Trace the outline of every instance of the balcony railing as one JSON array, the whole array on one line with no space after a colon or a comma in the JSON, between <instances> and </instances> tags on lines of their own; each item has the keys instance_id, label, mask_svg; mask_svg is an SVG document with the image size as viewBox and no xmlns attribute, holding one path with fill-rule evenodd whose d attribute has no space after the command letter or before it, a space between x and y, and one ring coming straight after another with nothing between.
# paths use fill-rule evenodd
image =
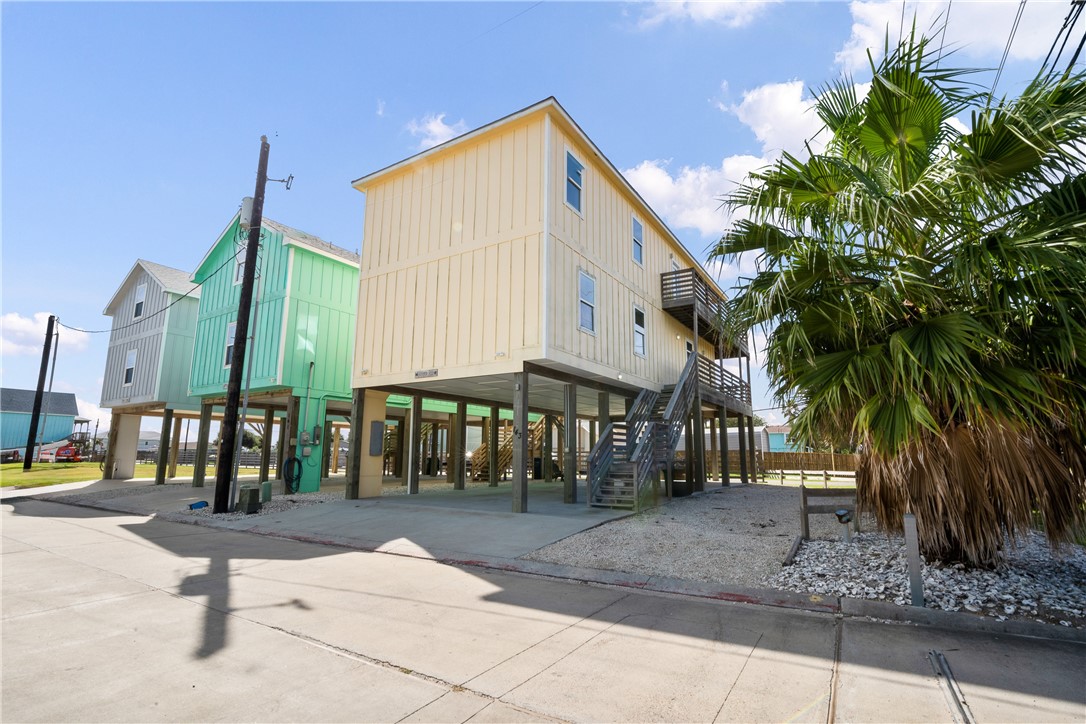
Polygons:
<instances>
[{"instance_id":1,"label":"balcony railing","mask_svg":"<svg viewBox=\"0 0 1086 724\"><path fill-rule=\"evenodd\" d=\"M699 381L703 388L722 395L734 402L737 402L749 407L752 403L751 392L749 383L721 367L718 361L714 361L703 355L698 354L698 369Z\"/></svg>"},{"instance_id":2,"label":"balcony railing","mask_svg":"<svg viewBox=\"0 0 1086 724\"><path fill-rule=\"evenodd\" d=\"M720 322L725 317L725 298L716 292L712 286L692 267L661 274L662 305L665 310L693 331L696 322L698 336L704 338L716 346L721 340ZM726 356L738 356L747 354L745 339L731 339L726 342Z\"/></svg>"}]
</instances>

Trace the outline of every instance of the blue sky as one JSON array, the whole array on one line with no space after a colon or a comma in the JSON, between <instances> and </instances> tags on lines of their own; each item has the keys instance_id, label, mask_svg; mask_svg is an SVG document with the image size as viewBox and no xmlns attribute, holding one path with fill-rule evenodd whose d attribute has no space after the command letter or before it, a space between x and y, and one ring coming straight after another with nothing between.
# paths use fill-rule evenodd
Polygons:
<instances>
[{"instance_id":1,"label":"blue sky","mask_svg":"<svg viewBox=\"0 0 1086 724\"><path fill-rule=\"evenodd\" d=\"M46 315L56 313L66 325L95 330L110 326L102 310L137 257L191 271L253 187L261 133L271 140L270 177L295 176L292 190L269 184L265 215L352 250L361 246L363 199L349 181L553 94L694 253L702 254L730 221L717 200L749 171L772 161L782 149L797 150L819 130L810 112L810 90L848 71L864 82L866 50L879 51L886 28L896 36L902 16L902 2L749 2L703 3L74 3L4 3L0 8L0 140L2 151L2 385L29 388L35 386ZM951 5L945 43L958 49L958 65L998 66L1019 2L959 2ZM998 88L1011 95L1037 70L1070 7L1070 0L1032 1L1026 7ZM64 329L53 389L75 393L84 415L97 417L108 334L80 334ZM906 24L915 12L923 28L949 7L945 2L905 3ZM714 267L726 289L751 263ZM761 372L753 385L757 409L773 406Z\"/></svg>"}]
</instances>

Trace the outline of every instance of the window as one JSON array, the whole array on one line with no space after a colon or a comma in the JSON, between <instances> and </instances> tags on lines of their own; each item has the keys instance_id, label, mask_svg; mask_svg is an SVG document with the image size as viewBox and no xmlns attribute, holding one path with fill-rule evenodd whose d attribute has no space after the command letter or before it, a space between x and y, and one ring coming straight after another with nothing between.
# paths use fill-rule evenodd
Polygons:
<instances>
[{"instance_id":1,"label":"window","mask_svg":"<svg viewBox=\"0 0 1086 724\"><path fill-rule=\"evenodd\" d=\"M134 370L137 354L137 349L131 349L126 352L123 383L124 386L131 385L134 379Z\"/></svg>"},{"instance_id":2,"label":"window","mask_svg":"<svg viewBox=\"0 0 1086 724\"><path fill-rule=\"evenodd\" d=\"M641 307L634 306L633 313L634 337L634 353L639 356L646 357L646 331L645 312Z\"/></svg>"},{"instance_id":3,"label":"window","mask_svg":"<svg viewBox=\"0 0 1086 724\"><path fill-rule=\"evenodd\" d=\"M632 221L633 259L639 264L643 264L643 226L635 217Z\"/></svg>"},{"instance_id":4,"label":"window","mask_svg":"<svg viewBox=\"0 0 1086 724\"><path fill-rule=\"evenodd\" d=\"M224 366L229 367L231 366L234 347L234 343L236 331L236 322L232 322L228 324L226 335L226 345Z\"/></svg>"},{"instance_id":5,"label":"window","mask_svg":"<svg viewBox=\"0 0 1086 724\"><path fill-rule=\"evenodd\" d=\"M581 201L583 186L583 172L584 166L574 157L572 153L567 151L567 171L566 194L566 202L579 213L582 211Z\"/></svg>"},{"instance_id":6,"label":"window","mask_svg":"<svg viewBox=\"0 0 1086 724\"><path fill-rule=\"evenodd\" d=\"M146 296L146 284L141 284L136 288L135 307L133 318L136 319L143 316Z\"/></svg>"},{"instance_id":7,"label":"window","mask_svg":"<svg viewBox=\"0 0 1086 724\"><path fill-rule=\"evenodd\" d=\"M694 352L694 343L690 340L686 340L686 354L688 359Z\"/></svg>"},{"instance_id":8,"label":"window","mask_svg":"<svg viewBox=\"0 0 1086 724\"><path fill-rule=\"evenodd\" d=\"M595 291L595 279L584 271L579 271L579 325L582 330L595 333L595 310L596 306Z\"/></svg>"},{"instance_id":9,"label":"window","mask_svg":"<svg viewBox=\"0 0 1086 724\"><path fill-rule=\"evenodd\" d=\"M234 277L234 284L238 284L242 282L243 277L247 251L247 247L243 246L237 251L235 258L236 262Z\"/></svg>"}]
</instances>

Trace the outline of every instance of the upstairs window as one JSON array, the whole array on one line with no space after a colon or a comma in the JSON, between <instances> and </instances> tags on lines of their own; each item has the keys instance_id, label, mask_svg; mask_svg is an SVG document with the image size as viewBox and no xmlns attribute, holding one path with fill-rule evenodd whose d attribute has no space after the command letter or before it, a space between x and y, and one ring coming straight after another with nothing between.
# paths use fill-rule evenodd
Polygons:
<instances>
[{"instance_id":1,"label":"upstairs window","mask_svg":"<svg viewBox=\"0 0 1086 724\"><path fill-rule=\"evenodd\" d=\"M579 271L579 327L586 331L596 333L595 320L596 298L595 279L584 271Z\"/></svg>"},{"instance_id":2,"label":"upstairs window","mask_svg":"<svg viewBox=\"0 0 1086 724\"><path fill-rule=\"evenodd\" d=\"M633 325L634 331L633 335L634 343L634 353L642 357L646 356L646 329L645 312L641 307L634 306L633 313Z\"/></svg>"},{"instance_id":3,"label":"upstairs window","mask_svg":"<svg viewBox=\"0 0 1086 724\"><path fill-rule=\"evenodd\" d=\"M136 363L137 353L137 349L129 349L126 354L123 381L123 385L127 386L132 384L134 380L134 368Z\"/></svg>"},{"instance_id":4,"label":"upstairs window","mask_svg":"<svg viewBox=\"0 0 1086 724\"><path fill-rule=\"evenodd\" d=\"M234 284L241 284L243 277L247 251L247 247L242 245L235 255L236 262L234 276Z\"/></svg>"},{"instance_id":5,"label":"upstairs window","mask_svg":"<svg viewBox=\"0 0 1086 724\"><path fill-rule=\"evenodd\" d=\"M231 366L234 347L234 343L236 331L236 322L232 322L228 324L226 335L225 360L224 366L228 368Z\"/></svg>"},{"instance_id":6,"label":"upstairs window","mask_svg":"<svg viewBox=\"0 0 1086 724\"><path fill-rule=\"evenodd\" d=\"M137 286L135 300L135 305L133 319L137 319L143 316L146 296L146 284L141 284Z\"/></svg>"},{"instance_id":7,"label":"upstairs window","mask_svg":"<svg viewBox=\"0 0 1086 724\"><path fill-rule=\"evenodd\" d=\"M686 340L686 354L687 358L694 354L694 343L690 340Z\"/></svg>"},{"instance_id":8,"label":"upstairs window","mask_svg":"<svg viewBox=\"0 0 1086 724\"><path fill-rule=\"evenodd\" d=\"M639 264L643 264L643 226L635 217L632 221L632 237L633 247L632 251L634 261Z\"/></svg>"},{"instance_id":9,"label":"upstairs window","mask_svg":"<svg viewBox=\"0 0 1086 724\"><path fill-rule=\"evenodd\" d=\"M574 156L571 152L567 152L567 170L566 193L566 203L568 204L580 214L582 210L583 173L584 167Z\"/></svg>"}]
</instances>

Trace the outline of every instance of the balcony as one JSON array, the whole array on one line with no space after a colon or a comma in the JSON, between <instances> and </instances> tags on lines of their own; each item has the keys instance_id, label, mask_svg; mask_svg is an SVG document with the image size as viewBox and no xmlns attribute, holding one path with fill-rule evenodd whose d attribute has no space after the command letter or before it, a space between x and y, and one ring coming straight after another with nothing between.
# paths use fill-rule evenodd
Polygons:
<instances>
[{"instance_id":1,"label":"balcony","mask_svg":"<svg viewBox=\"0 0 1086 724\"><path fill-rule=\"evenodd\" d=\"M661 273L662 306L664 310L698 335L720 349L722 359L749 355L745 339L724 339L718 328L718 322L725 314L724 298L693 268Z\"/></svg>"},{"instance_id":2,"label":"balcony","mask_svg":"<svg viewBox=\"0 0 1086 724\"><path fill-rule=\"evenodd\" d=\"M750 382L742 379L721 367L719 362L714 361L699 353L697 367L701 395L703 400L726 407L728 409L748 415L752 415L752 404Z\"/></svg>"}]
</instances>

